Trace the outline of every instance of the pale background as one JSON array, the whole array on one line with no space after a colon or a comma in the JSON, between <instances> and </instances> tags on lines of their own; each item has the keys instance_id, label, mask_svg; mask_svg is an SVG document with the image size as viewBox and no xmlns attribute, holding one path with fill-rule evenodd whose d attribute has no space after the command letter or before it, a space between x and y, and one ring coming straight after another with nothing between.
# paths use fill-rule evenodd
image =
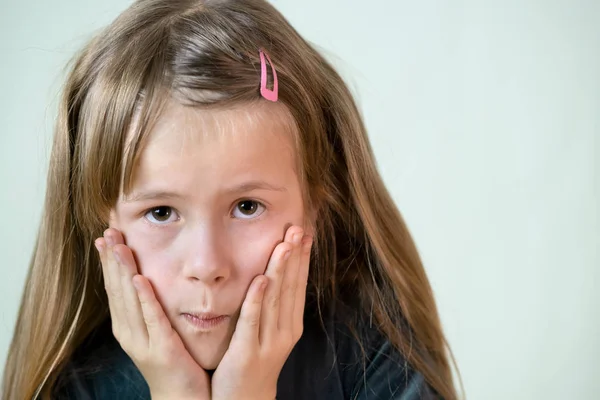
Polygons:
<instances>
[{"instance_id":1,"label":"pale background","mask_svg":"<svg viewBox=\"0 0 600 400\"><path fill-rule=\"evenodd\" d=\"M353 88L364 113L381 171L417 241L436 295L445 329L461 370L468 399L600 399L600 335L599 295L600 259L599 175L600 135L600 1L557 1L406 1L278 0L273 2L304 36L326 50ZM4 364L42 206L50 138L65 63L94 30L109 22L130 3L125 0L80 1L72 0L34 1L0 0L0 209L5 213L0 234L1 269L0 360Z\"/></svg>"}]
</instances>

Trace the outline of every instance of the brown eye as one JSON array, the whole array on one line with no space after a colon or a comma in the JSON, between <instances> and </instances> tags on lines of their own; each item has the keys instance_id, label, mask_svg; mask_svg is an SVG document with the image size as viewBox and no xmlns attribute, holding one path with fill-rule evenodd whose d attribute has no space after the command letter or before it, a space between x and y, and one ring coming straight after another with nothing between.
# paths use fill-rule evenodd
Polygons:
<instances>
[{"instance_id":1,"label":"brown eye","mask_svg":"<svg viewBox=\"0 0 600 400\"><path fill-rule=\"evenodd\" d=\"M254 218L260 215L264 210L264 206L258 202L251 200L245 200L237 203L236 210L234 210L234 216L241 219L249 219Z\"/></svg>"},{"instance_id":2,"label":"brown eye","mask_svg":"<svg viewBox=\"0 0 600 400\"><path fill-rule=\"evenodd\" d=\"M238 202L238 207L243 214L246 215L251 215L256 211L257 207L257 203L253 201L246 200L239 203Z\"/></svg>"},{"instance_id":3,"label":"brown eye","mask_svg":"<svg viewBox=\"0 0 600 400\"><path fill-rule=\"evenodd\" d=\"M145 216L150 222L157 224L164 224L172 221L176 214L171 207L165 206L160 206L148 211Z\"/></svg>"}]
</instances>

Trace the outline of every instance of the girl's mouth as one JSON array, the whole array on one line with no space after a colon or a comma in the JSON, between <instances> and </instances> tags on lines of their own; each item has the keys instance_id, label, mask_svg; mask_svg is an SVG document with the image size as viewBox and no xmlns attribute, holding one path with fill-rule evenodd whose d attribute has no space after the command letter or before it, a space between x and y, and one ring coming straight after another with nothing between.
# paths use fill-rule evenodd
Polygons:
<instances>
[{"instance_id":1,"label":"girl's mouth","mask_svg":"<svg viewBox=\"0 0 600 400\"><path fill-rule=\"evenodd\" d=\"M217 328L225 323L230 317L226 315L220 315L209 313L183 313L182 315L188 323L196 329L200 331L209 331Z\"/></svg>"}]
</instances>

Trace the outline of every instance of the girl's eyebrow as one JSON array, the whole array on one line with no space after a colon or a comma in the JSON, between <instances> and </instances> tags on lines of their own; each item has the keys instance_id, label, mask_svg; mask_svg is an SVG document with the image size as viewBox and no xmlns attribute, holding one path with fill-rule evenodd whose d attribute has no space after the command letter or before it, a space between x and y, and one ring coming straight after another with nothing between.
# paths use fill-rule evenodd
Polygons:
<instances>
[{"instance_id":1,"label":"girl's eyebrow","mask_svg":"<svg viewBox=\"0 0 600 400\"><path fill-rule=\"evenodd\" d=\"M129 203L152 200L167 200L182 199L187 196L174 192L161 190L155 191L149 191L133 192L130 196L126 196L123 201ZM257 190L267 190L272 191L287 192L287 188L271 184L265 181L259 180L254 180L235 185L224 189L223 192L229 194L235 194Z\"/></svg>"},{"instance_id":2,"label":"girl's eyebrow","mask_svg":"<svg viewBox=\"0 0 600 400\"><path fill-rule=\"evenodd\" d=\"M245 182L225 189L224 192L234 194L236 193L247 192L255 190L265 190L285 192L288 190L284 187L274 185L262 180L255 180L251 181Z\"/></svg>"},{"instance_id":3,"label":"girl's eyebrow","mask_svg":"<svg viewBox=\"0 0 600 400\"><path fill-rule=\"evenodd\" d=\"M130 196L124 196L123 202L128 203L138 202L142 201L164 199L180 199L185 197L177 193L166 191L149 191L145 192L138 192L134 193Z\"/></svg>"}]
</instances>

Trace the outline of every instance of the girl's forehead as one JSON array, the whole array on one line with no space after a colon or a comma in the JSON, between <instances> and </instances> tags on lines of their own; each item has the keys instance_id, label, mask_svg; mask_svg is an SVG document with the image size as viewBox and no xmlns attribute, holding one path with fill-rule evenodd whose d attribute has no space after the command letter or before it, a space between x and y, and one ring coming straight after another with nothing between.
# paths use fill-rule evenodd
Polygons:
<instances>
[{"instance_id":1,"label":"girl's forehead","mask_svg":"<svg viewBox=\"0 0 600 400\"><path fill-rule=\"evenodd\" d=\"M154 185L159 180L167 179L183 188L200 185L207 187L244 178L267 178L281 182L288 181L297 176L298 166L294 124L291 116L284 107L263 102L259 102L226 109L200 109L173 103L168 103L152 128L139 155L133 174L134 186Z\"/></svg>"},{"instance_id":2,"label":"girl's forehead","mask_svg":"<svg viewBox=\"0 0 600 400\"><path fill-rule=\"evenodd\" d=\"M179 137L185 141L212 141L222 139L226 142L234 136L237 142L261 139L267 140L280 139L282 135L290 137L295 133L295 125L291 115L284 105L261 101L224 108L213 108L209 109L183 105L175 101L169 101L150 132L148 138L148 147L158 142L171 141Z\"/></svg>"}]
</instances>

